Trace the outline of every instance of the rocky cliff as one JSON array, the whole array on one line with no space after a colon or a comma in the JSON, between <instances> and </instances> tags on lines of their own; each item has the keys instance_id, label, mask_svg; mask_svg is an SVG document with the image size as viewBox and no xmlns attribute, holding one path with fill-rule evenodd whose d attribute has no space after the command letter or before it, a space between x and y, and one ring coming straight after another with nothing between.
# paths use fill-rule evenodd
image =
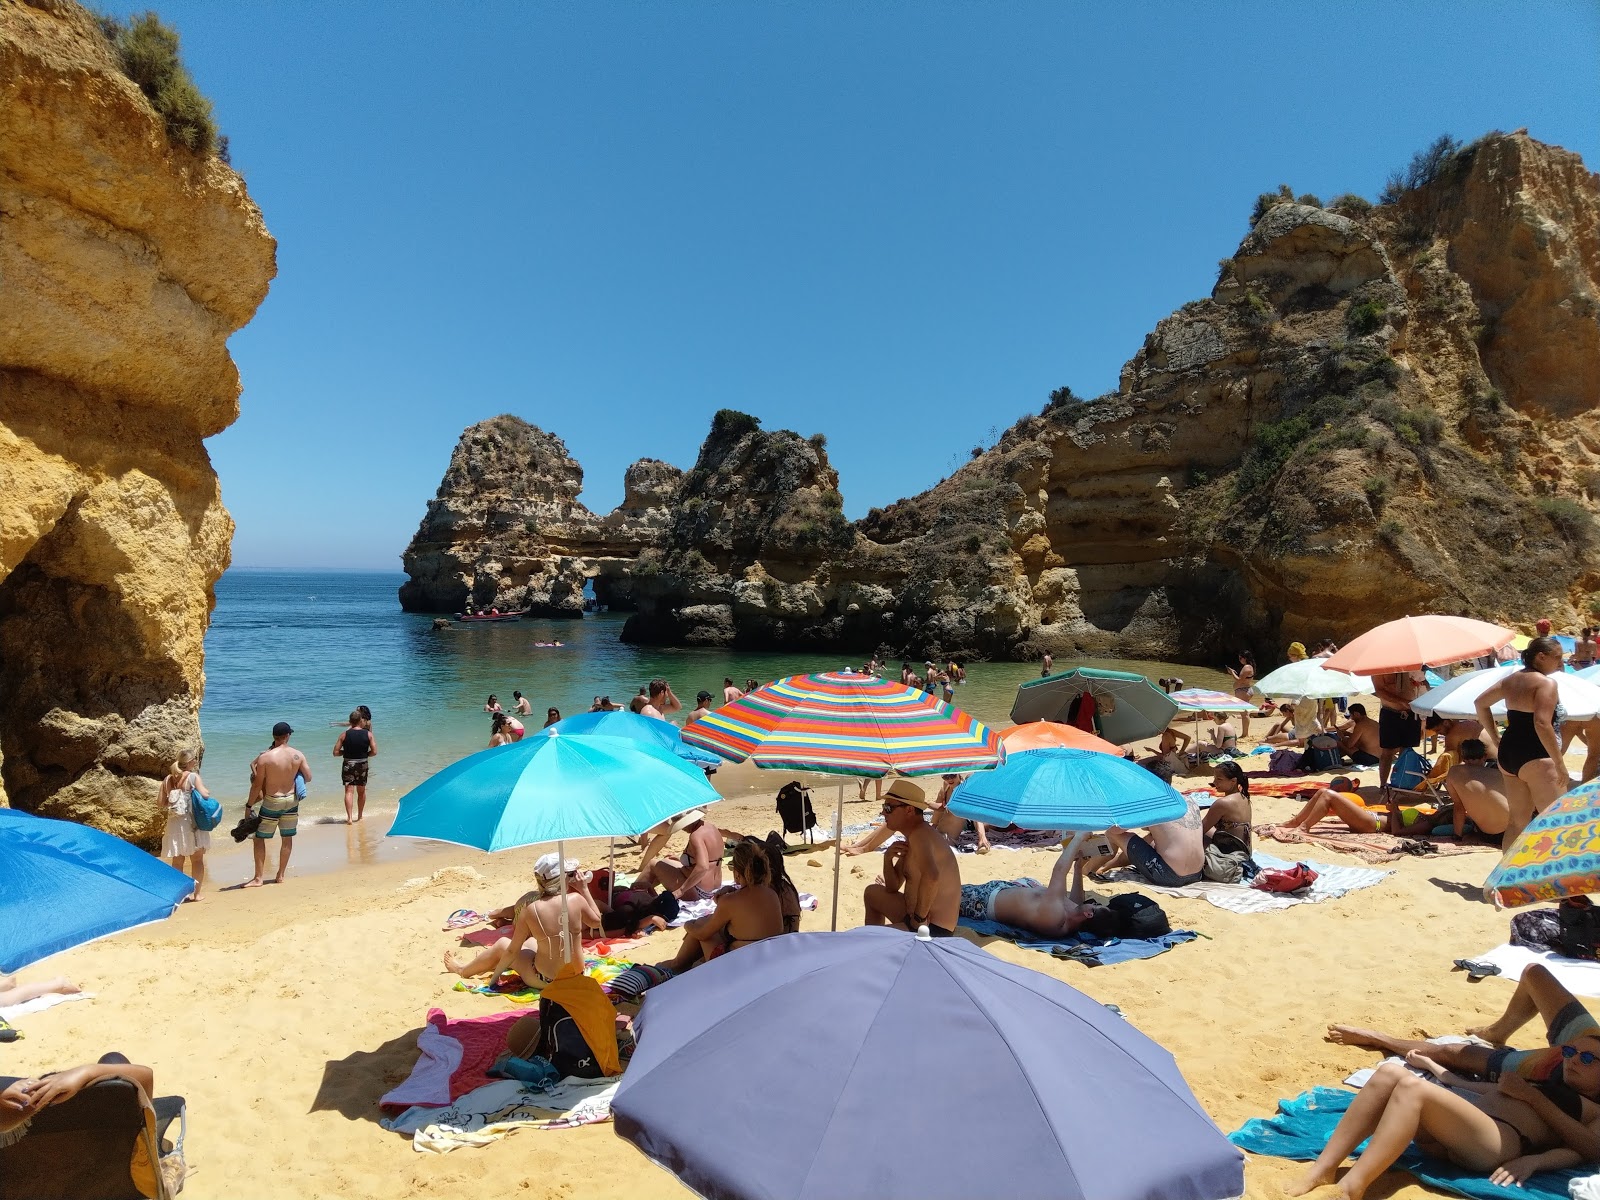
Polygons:
<instances>
[{"instance_id":1,"label":"rocky cliff","mask_svg":"<svg viewBox=\"0 0 1600 1200\"><path fill-rule=\"evenodd\" d=\"M1491 135L1437 162L1428 181L1377 207L1350 195L1324 206L1311 197L1263 195L1248 234L1221 266L1212 293L1162 320L1123 370L1118 391L1085 403L1064 390L935 488L848 525L837 513L837 482L820 439L761 431L754 419L724 412L669 505L671 519L635 562L629 640L1013 656L1049 650L1185 658L1327 636L1344 639L1381 619L1414 611L1463 611L1525 623L1542 614L1573 625L1600 614L1600 572L1592 571L1600 460L1600 184L1576 156L1518 134Z\"/></svg>"},{"instance_id":2,"label":"rocky cliff","mask_svg":"<svg viewBox=\"0 0 1600 1200\"><path fill-rule=\"evenodd\" d=\"M92 15L66 0L0 0L0 773L0 798L27 810L85 821L146 844L158 838L165 818L156 805L158 779L179 748L199 745L198 709L204 684L202 645L217 579L228 564L232 528L203 441L236 419L240 384L225 341L255 313L275 272L275 245L239 176L216 159L172 145L161 118L119 67Z\"/></svg>"},{"instance_id":3,"label":"rocky cliff","mask_svg":"<svg viewBox=\"0 0 1600 1200\"><path fill-rule=\"evenodd\" d=\"M440 486L402 560L409 578L399 592L405 611L454 613L469 604L557 617L581 617L585 579L594 578L600 599L619 608L631 607L631 566L643 548L661 540L669 519L668 505L683 472L659 460L644 459L627 468L624 503L602 520L578 501L584 474L560 438L514 416L502 415L469 427L461 436Z\"/></svg>"}]
</instances>

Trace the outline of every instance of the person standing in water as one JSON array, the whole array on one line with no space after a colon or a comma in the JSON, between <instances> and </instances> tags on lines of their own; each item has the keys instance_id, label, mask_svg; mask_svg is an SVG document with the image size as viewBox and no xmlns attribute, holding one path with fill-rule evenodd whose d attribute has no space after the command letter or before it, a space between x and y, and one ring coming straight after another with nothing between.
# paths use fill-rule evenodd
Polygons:
<instances>
[{"instance_id":1,"label":"person standing in water","mask_svg":"<svg viewBox=\"0 0 1600 1200\"><path fill-rule=\"evenodd\" d=\"M522 716L532 715L531 703L528 700L520 691L514 690L512 694L515 702L514 707L515 714Z\"/></svg>"},{"instance_id":2,"label":"person standing in water","mask_svg":"<svg viewBox=\"0 0 1600 1200\"><path fill-rule=\"evenodd\" d=\"M341 732L333 746L332 754L342 759L341 778L344 788L344 801L348 825L363 819L369 773L369 759L377 754L376 743L360 708L351 712L347 729Z\"/></svg>"}]
</instances>

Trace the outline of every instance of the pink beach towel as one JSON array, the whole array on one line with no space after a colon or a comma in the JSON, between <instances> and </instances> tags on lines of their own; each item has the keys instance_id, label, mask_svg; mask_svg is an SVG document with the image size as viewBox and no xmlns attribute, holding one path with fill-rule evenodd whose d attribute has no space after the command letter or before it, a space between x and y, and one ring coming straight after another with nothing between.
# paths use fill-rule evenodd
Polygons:
<instances>
[{"instance_id":1,"label":"pink beach towel","mask_svg":"<svg viewBox=\"0 0 1600 1200\"><path fill-rule=\"evenodd\" d=\"M414 1106L442 1107L491 1080L487 1070L505 1050L510 1027L527 1013L509 1012L454 1020L437 1008L429 1010L427 1024L418 1036L420 1056L409 1078L379 1100L385 1109L401 1110Z\"/></svg>"}]
</instances>

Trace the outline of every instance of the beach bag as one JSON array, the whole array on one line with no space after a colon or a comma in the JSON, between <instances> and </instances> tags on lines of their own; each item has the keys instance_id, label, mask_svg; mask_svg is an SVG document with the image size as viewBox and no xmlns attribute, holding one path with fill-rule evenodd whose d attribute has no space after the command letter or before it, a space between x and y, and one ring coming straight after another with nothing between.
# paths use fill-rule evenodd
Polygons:
<instances>
[{"instance_id":1,"label":"beach bag","mask_svg":"<svg viewBox=\"0 0 1600 1200\"><path fill-rule=\"evenodd\" d=\"M1283 870L1264 870L1259 873L1251 886L1256 889L1272 893L1291 893L1309 888L1318 877L1318 873L1310 868L1306 863L1300 862L1291 868Z\"/></svg>"},{"instance_id":2,"label":"beach bag","mask_svg":"<svg viewBox=\"0 0 1600 1200\"><path fill-rule=\"evenodd\" d=\"M1586 896L1564 899L1556 910L1559 927L1559 938L1557 948L1561 954L1568 957L1593 960L1597 958L1597 949L1600 945L1600 910L1593 907Z\"/></svg>"},{"instance_id":3,"label":"beach bag","mask_svg":"<svg viewBox=\"0 0 1600 1200\"><path fill-rule=\"evenodd\" d=\"M1300 761L1300 770L1309 773L1336 770L1341 763L1338 738L1330 734L1316 734L1307 740L1307 748Z\"/></svg>"},{"instance_id":4,"label":"beach bag","mask_svg":"<svg viewBox=\"0 0 1600 1200\"><path fill-rule=\"evenodd\" d=\"M1510 921L1510 944L1535 950L1560 952L1562 931L1558 911L1553 908L1542 908L1515 914Z\"/></svg>"},{"instance_id":5,"label":"beach bag","mask_svg":"<svg viewBox=\"0 0 1600 1200\"><path fill-rule=\"evenodd\" d=\"M1390 776L1390 785L1401 790L1415 790L1431 772L1431 763L1414 749L1408 747L1401 749L1394 762Z\"/></svg>"},{"instance_id":6,"label":"beach bag","mask_svg":"<svg viewBox=\"0 0 1600 1200\"><path fill-rule=\"evenodd\" d=\"M1291 749L1283 748L1272 751L1269 761L1269 772L1274 775L1283 776L1296 774L1300 772L1303 755Z\"/></svg>"},{"instance_id":7,"label":"beach bag","mask_svg":"<svg viewBox=\"0 0 1600 1200\"><path fill-rule=\"evenodd\" d=\"M221 804L217 800L205 796L196 788L190 787L190 810L193 822L197 830L208 832L217 828L222 820L223 812Z\"/></svg>"},{"instance_id":8,"label":"beach bag","mask_svg":"<svg viewBox=\"0 0 1600 1200\"><path fill-rule=\"evenodd\" d=\"M1126 939L1145 939L1163 936L1171 931L1170 923L1165 913L1154 900L1140 893L1124 893L1112 897L1105 907L1116 916L1118 924L1117 936Z\"/></svg>"},{"instance_id":9,"label":"beach bag","mask_svg":"<svg viewBox=\"0 0 1600 1200\"><path fill-rule=\"evenodd\" d=\"M1205 855L1202 871L1203 878L1211 882L1226 883L1241 883L1254 876L1259 871L1242 839L1225 831L1216 831L1205 847Z\"/></svg>"},{"instance_id":10,"label":"beach bag","mask_svg":"<svg viewBox=\"0 0 1600 1200\"><path fill-rule=\"evenodd\" d=\"M596 1056L584 1037L577 1023L559 1003L541 998L539 1002L540 1032L533 1054L549 1060L562 1077L598 1078L604 1074Z\"/></svg>"}]
</instances>

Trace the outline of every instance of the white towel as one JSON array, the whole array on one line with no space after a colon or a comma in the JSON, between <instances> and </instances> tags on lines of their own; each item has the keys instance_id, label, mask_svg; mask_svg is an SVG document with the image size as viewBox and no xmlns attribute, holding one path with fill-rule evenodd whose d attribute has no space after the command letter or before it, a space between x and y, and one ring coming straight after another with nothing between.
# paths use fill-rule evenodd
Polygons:
<instances>
[{"instance_id":1,"label":"white towel","mask_svg":"<svg viewBox=\"0 0 1600 1200\"><path fill-rule=\"evenodd\" d=\"M49 993L19 1004L0 1008L0 1018L12 1023L19 1017L43 1010L65 1002L94 999L94 993L79 992L70 994Z\"/></svg>"},{"instance_id":2,"label":"white towel","mask_svg":"<svg viewBox=\"0 0 1600 1200\"><path fill-rule=\"evenodd\" d=\"M1503 977L1514 982L1518 980L1527 966L1537 963L1544 965L1568 991L1576 995L1600 998L1600 962L1581 960L1559 956L1552 952L1535 950L1525 947L1504 944L1477 956L1476 959L1489 962L1500 967Z\"/></svg>"}]
</instances>

